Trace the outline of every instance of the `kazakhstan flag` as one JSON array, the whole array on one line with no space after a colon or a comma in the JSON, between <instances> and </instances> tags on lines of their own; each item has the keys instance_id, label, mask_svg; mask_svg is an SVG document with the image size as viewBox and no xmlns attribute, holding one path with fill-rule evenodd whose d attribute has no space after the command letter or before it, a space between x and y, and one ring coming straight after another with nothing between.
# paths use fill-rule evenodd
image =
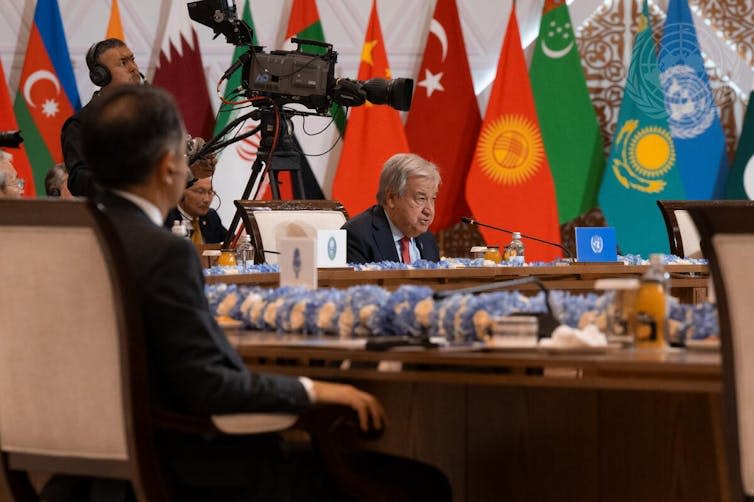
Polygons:
<instances>
[{"instance_id":1,"label":"kazakhstan flag","mask_svg":"<svg viewBox=\"0 0 754 502\"><path fill-rule=\"evenodd\" d=\"M656 48L649 23L647 0L644 0L640 16L618 120L609 158L603 177L599 195L599 202L609 224L616 227L619 247L622 254L640 254L645 257L654 252L669 252L668 237L661 215L656 205L658 199L685 199L685 194L676 161L676 152L668 124L668 119L658 70Z\"/></svg>"},{"instance_id":2,"label":"kazakhstan flag","mask_svg":"<svg viewBox=\"0 0 754 502\"><path fill-rule=\"evenodd\" d=\"M676 149L676 155L686 195L690 199L707 199L720 197L728 171L724 134L718 111L704 66L695 29L687 0L670 0L660 48L659 63L660 81L665 93L666 109L669 115L669 125Z\"/></svg>"}]
</instances>

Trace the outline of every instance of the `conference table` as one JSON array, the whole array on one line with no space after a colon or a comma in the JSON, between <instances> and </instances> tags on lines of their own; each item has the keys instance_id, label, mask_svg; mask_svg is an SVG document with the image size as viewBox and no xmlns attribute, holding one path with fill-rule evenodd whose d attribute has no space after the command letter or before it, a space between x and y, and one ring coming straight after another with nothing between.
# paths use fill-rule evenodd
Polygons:
<instances>
[{"instance_id":1,"label":"conference table","mask_svg":"<svg viewBox=\"0 0 754 502\"><path fill-rule=\"evenodd\" d=\"M570 350L533 348L524 350L492 349L477 345L432 348L400 347L382 351L365 350L364 340L344 340L228 330L229 339L252 370L348 381L378 396L385 405L391 422L382 438L366 447L423 460L438 466L450 477L456 501L707 501L726 500L725 466L721 422L721 364L719 352L708 346L704 350L670 349L655 351L615 348Z\"/></svg>"},{"instance_id":2,"label":"conference table","mask_svg":"<svg viewBox=\"0 0 754 502\"><path fill-rule=\"evenodd\" d=\"M531 276L539 278L545 288L575 291L592 291L596 280L608 278L639 278L648 269L648 265L625 265L621 263L565 263L561 265L512 267L501 266L491 267L469 267L434 269L374 270L357 271L350 268L319 268L318 273L318 286L342 288L360 284L374 284L392 290L406 284L429 286L436 290L463 288L482 284ZM696 303L706 298L709 276L707 264L672 264L665 267L670 274L672 293L686 303ZM207 284L228 283L273 287L279 284L279 273L249 273L251 274L211 275L206 277ZM530 291L538 289L536 285L531 284L517 288Z\"/></svg>"}]
</instances>

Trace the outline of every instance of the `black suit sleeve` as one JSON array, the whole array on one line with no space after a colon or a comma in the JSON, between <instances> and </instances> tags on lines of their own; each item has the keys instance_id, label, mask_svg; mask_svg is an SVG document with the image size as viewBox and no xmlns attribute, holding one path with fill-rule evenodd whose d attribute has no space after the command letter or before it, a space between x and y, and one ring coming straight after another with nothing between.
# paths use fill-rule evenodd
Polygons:
<instances>
[{"instance_id":1,"label":"black suit sleeve","mask_svg":"<svg viewBox=\"0 0 754 502\"><path fill-rule=\"evenodd\" d=\"M298 411L310 404L304 387L297 378L262 374L253 374L246 369L240 357L230 344L210 313L203 290L203 282L199 260L190 242L184 239L169 239L169 245L161 247L162 256L157 260L155 268L142 276L149 278L140 297L147 327L151 369L158 376L151 381L157 382L162 399L178 411L204 416L214 414L262 411Z\"/></svg>"},{"instance_id":2,"label":"black suit sleeve","mask_svg":"<svg viewBox=\"0 0 754 502\"><path fill-rule=\"evenodd\" d=\"M81 122L80 115L77 114L69 118L64 124L61 133L61 143L65 165L68 172L68 187L71 193L76 196L92 196L96 190L92 172L89 168L84 159L82 151Z\"/></svg>"}]
</instances>

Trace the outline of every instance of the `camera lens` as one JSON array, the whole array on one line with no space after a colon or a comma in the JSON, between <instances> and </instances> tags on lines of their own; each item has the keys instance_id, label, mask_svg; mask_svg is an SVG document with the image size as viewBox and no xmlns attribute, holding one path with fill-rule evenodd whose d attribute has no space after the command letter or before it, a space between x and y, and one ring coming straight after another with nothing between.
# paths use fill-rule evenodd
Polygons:
<instances>
[{"instance_id":1,"label":"camera lens","mask_svg":"<svg viewBox=\"0 0 754 502\"><path fill-rule=\"evenodd\" d=\"M408 111L411 105L413 86L413 79L400 78L389 80L378 78L374 78L361 83L369 101L375 104L386 104L400 111Z\"/></svg>"}]
</instances>

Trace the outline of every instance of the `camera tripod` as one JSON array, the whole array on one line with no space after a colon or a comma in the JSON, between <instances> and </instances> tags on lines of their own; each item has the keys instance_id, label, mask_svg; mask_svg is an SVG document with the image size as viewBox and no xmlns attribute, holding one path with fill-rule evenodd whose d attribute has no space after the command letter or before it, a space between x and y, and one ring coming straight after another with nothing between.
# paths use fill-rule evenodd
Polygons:
<instances>
[{"instance_id":1,"label":"camera tripod","mask_svg":"<svg viewBox=\"0 0 754 502\"><path fill-rule=\"evenodd\" d=\"M244 134L243 138L261 131L261 139L255 160L252 165L250 175L242 195L240 199L248 199L255 185L259 191L265 172L269 177L269 183L273 200L281 200L280 191L279 175L283 172L290 172L292 184L292 191L294 199L305 197L302 163L303 159L302 154L291 133L291 127L290 120L292 116L303 113L292 110L281 110L277 112L269 107L253 111L252 118L257 118L261 122L254 130ZM226 248L233 242L241 216L237 209L230 226L224 244ZM276 113L280 115L278 120Z\"/></svg>"}]
</instances>

